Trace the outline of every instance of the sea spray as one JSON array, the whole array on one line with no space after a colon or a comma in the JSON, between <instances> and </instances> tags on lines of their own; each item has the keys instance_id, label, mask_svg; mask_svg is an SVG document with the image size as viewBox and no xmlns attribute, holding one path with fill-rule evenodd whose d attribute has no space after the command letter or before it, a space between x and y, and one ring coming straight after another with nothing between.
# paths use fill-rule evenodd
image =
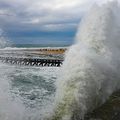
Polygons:
<instances>
[{"instance_id":1,"label":"sea spray","mask_svg":"<svg viewBox=\"0 0 120 120\"><path fill-rule=\"evenodd\" d=\"M20 101L19 97L15 98L13 98L10 92L10 80L8 75L14 71L14 68L10 68L6 65L2 65L0 62L0 120L22 120L24 116L25 112L25 110L24 106L23 106L21 101Z\"/></svg>"},{"instance_id":2,"label":"sea spray","mask_svg":"<svg viewBox=\"0 0 120 120\"><path fill-rule=\"evenodd\" d=\"M51 120L79 120L84 119L85 114L92 111L93 110L104 103L114 91L117 91L120 87L120 31L120 16L119 12L120 10L119 6L117 2L110 2L101 6L95 5L93 7L83 19L78 30L78 32L76 36L76 41L74 45L70 47L70 48L66 54L65 62L64 62L60 79L58 79L57 84L56 100L55 104L55 108L52 115Z\"/></svg>"},{"instance_id":3,"label":"sea spray","mask_svg":"<svg viewBox=\"0 0 120 120\"><path fill-rule=\"evenodd\" d=\"M0 28L0 49L7 47L10 45L10 41L9 41L5 38L5 34L3 30Z\"/></svg>"}]
</instances>

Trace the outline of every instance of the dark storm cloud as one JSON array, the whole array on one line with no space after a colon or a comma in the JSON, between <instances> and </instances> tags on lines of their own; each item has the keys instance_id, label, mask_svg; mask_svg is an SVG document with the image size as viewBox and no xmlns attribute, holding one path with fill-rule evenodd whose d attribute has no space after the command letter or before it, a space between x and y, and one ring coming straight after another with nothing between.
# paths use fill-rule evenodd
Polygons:
<instances>
[{"instance_id":1,"label":"dark storm cloud","mask_svg":"<svg viewBox=\"0 0 120 120\"><path fill-rule=\"evenodd\" d=\"M46 39L46 40L50 38L55 38L57 41L57 38L66 39L70 39L74 38L75 32L78 24L81 18L84 13L90 6L91 5L89 0L50 0L52 1L46 0L0 0L0 28L2 28L8 36L9 37L14 41L19 43L20 38L25 39L32 37L37 37L38 40L41 37Z\"/></svg>"}]
</instances>

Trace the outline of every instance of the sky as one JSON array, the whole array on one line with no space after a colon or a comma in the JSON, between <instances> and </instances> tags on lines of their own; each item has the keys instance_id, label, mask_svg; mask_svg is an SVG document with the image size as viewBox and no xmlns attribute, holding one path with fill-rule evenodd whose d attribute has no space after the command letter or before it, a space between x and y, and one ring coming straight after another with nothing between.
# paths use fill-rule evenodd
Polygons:
<instances>
[{"instance_id":1,"label":"sky","mask_svg":"<svg viewBox=\"0 0 120 120\"><path fill-rule=\"evenodd\" d=\"M0 0L0 29L4 30L4 35L11 41L16 44L71 44L73 41L79 24L81 20L85 14L90 8L94 3L100 4L111 0Z\"/></svg>"}]
</instances>

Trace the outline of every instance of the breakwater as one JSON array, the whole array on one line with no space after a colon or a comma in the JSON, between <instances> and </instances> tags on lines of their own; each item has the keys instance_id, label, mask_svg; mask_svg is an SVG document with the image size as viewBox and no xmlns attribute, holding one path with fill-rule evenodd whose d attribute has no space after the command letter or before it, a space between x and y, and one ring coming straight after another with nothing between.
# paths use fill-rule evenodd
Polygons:
<instances>
[{"instance_id":1,"label":"breakwater","mask_svg":"<svg viewBox=\"0 0 120 120\"><path fill-rule=\"evenodd\" d=\"M32 58L22 58L8 57L0 57L0 61L4 63L15 65L19 65L30 66L35 66L39 67L39 66L43 67L47 66L48 67L60 67L62 64L63 60L53 59L46 59Z\"/></svg>"}]
</instances>

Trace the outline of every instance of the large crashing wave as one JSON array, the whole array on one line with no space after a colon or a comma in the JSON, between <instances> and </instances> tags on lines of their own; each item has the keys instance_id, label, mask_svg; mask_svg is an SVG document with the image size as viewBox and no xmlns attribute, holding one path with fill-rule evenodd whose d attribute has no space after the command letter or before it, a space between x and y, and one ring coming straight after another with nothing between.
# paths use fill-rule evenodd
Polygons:
<instances>
[{"instance_id":1,"label":"large crashing wave","mask_svg":"<svg viewBox=\"0 0 120 120\"><path fill-rule=\"evenodd\" d=\"M55 104L55 108L54 111L52 118L52 120L77 120L84 119L84 115L104 103L114 91L120 89L120 13L119 15L120 10L119 6L117 2L110 2L101 6L95 5L93 7L90 11L85 17L82 21L76 37L76 42L69 50L66 55L65 61L62 70L61 78L57 81L56 106Z\"/></svg>"}]
</instances>

